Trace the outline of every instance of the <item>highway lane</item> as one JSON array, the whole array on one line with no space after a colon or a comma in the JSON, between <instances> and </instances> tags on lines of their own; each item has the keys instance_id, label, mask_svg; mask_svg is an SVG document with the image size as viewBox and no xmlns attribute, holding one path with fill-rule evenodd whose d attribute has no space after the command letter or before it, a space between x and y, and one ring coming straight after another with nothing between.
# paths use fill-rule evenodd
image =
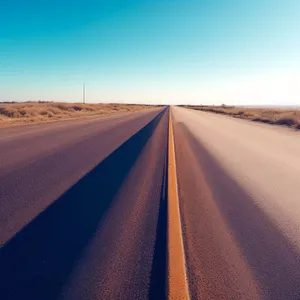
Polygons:
<instances>
[{"instance_id":1,"label":"highway lane","mask_svg":"<svg viewBox=\"0 0 300 300\"><path fill-rule=\"evenodd\" d=\"M168 112L159 110L151 112L122 123L103 133L94 135L73 146L78 151L88 151L87 147L95 148L99 164L87 172L64 193L56 199L36 217L32 217L27 226L21 228L17 234L0 248L0 262L1 274L0 297L4 299L154 299L163 298L165 294L166 244L166 172L167 154ZM136 131L139 127L143 127L104 159L104 151L100 151L104 142L113 144L112 136L120 142L132 131ZM51 186L44 186L44 194L48 191ZM60 151L67 151L72 147L68 147ZM27 168L33 167L31 162ZM148 121L147 126L141 126ZM63 167L58 172L64 172ZM65 160L69 156L63 156Z\"/></svg>"},{"instance_id":2,"label":"highway lane","mask_svg":"<svg viewBox=\"0 0 300 300\"><path fill-rule=\"evenodd\" d=\"M9 127L0 129L0 220L0 244L4 244L8 240L48 206L64 192L129 138L158 115L161 109L151 110L125 114L102 118L67 121L50 124L17 126Z\"/></svg>"},{"instance_id":3,"label":"highway lane","mask_svg":"<svg viewBox=\"0 0 300 300\"><path fill-rule=\"evenodd\" d=\"M166 201L165 197L166 181L167 145L168 114L165 114L126 177L113 201L113 203L88 248L69 282L64 288L59 299L83 299L83 294L86 299L163 299L165 292L165 258L166 246L165 242L166 230Z\"/></svg>"},{"instance_id":4,"label":"highway lane","mask_svg":"<svg viewBox=\"0 0 300 300\"><path fill-rule=\"evenodd\" d=\"M179 195L188 278L191 299L287 299L296 300L300 298L300 197L300 136L298 132L288 129L253 123L243 120L180 108L171 108L173 116Z\"/></svg>"}]
</instances>

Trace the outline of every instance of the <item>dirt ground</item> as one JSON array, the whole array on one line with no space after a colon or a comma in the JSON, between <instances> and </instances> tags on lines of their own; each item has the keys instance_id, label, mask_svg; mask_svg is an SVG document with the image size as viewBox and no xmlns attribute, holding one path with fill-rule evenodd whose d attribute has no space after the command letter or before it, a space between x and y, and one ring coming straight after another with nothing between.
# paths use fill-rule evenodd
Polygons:
<instances>
[{"instance_id":1,"label":"dirt ground","mask_svg":"<svg viewBox=\"0 0 300 300\"><path fill-rule=\"evenodd\" d=\"M94 116L110 115L118 113L131 112L147 109L154 108L154 106L129 104L91 104L69 103L41 102L23 102L21 103L0 103L0 126L5 126L14 124L41 123L50 122L60 120Z\"/></svg>"},{"instance_id":2,"label":"dirt ground","mask_svg":"<svg viewBox=\"0 0 300 300\"><path fill-rule=\"evenodd\" d=\"M185 107L193 109L232 116L237 118L246 119L253 121L266 123L276 125L281 125L295 128L300 130L300 109L291 109L269 108L247 108L228 106L183 106Z\"/></svg>"}]
</instances>

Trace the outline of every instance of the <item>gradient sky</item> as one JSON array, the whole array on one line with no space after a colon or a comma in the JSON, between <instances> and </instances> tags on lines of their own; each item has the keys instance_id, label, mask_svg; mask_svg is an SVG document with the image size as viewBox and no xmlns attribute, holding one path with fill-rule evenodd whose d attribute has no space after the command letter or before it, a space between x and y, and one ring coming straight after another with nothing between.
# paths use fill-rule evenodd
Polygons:
<instances>
[{"instance_id":1,"label":"gradient sky","mask_svg":"<svg viewBox=\"0 0 300 300\"><path fill-rule=\"evenodd\" d=\"M86 82L87 102L186 103L211 104L300 104L300 0L209 0L205 1L185 0L116 0L103 1L55 0L49 1L27 0L2 0L0 4L0 101L48 100L77 102L82 100L82 83Z\"/></svg>"}]
</instances>

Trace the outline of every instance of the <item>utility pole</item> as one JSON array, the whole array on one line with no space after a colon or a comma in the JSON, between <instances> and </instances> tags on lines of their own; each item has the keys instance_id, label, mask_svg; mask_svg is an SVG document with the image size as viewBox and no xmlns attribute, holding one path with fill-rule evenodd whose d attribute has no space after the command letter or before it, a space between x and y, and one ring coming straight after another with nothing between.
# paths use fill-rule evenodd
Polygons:
<instances>
[{"instance_id":1,"label":"utility pole","mask_svg":"<svg viewBox=\"0 0 300 300\"><path fill-rule=\"evenodd\" d=\"M83 84L83 104L85 104L85 84Z\"/></svg>"}]
</instances>

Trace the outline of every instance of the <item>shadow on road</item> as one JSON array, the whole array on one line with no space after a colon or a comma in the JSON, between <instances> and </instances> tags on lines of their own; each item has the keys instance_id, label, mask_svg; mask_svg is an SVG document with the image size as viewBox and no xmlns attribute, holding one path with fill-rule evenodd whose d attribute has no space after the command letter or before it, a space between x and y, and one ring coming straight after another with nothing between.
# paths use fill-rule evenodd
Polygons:
<instances>
[{"instance_id":1,"label":"shadow on road","mask_svg":"<svg viewBox=\"0 0 300 300\"><path fill-rule=\"evenodd\" d=\"M161 194L159 211L157 227L156 232L156 237L153 261L150 282L149 296L148 299L152 300L163 299L167 299L167 289L166 291L167 284L166 279L167 281L167 210L168 188L168 151L166 151L166 159L164 167L163 183L161 189Z\"/></svg>"},{"instance_id":2,"label":"shadow on road","mask_svg":"<svg viewBox=\"0 0 300 300\"><path fill-rule=\"evenodd\" d=\"M0 268L1 272L0 279L0 295L1 299L9 300L14 299L47 300L54 299L58 296L60 289L67 280L75 263L79 258L83 250L97 229L100 221L111 204L116 193L156 127L165 110L157 116L157 117L128 140L61 196L55 202L39 215L2 247L0 251Z\"/></svg>"}]
</instances>

